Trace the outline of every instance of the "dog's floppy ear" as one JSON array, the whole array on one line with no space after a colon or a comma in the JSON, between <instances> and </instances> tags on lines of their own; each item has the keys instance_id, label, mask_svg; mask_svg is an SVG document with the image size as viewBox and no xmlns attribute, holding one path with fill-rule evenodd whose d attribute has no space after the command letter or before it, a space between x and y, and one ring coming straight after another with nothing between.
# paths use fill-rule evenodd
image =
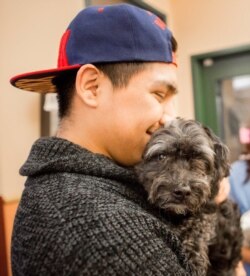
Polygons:
<instances>
[{"instance_id":1,"label":"dog's floppy ear","mask_svg":"<svg viewBox=\"0 0 250 276\"><path fill-rule=\"evenodd\" d=\"M229 150L227 146L220 140L220 138L215 135L211 129L205 126L203 126L204 129L206 133L210 139L213 145L213 149L215 154L214 159L214 169L215 167L213 178L214 186L214 191L211 192L215 195L218 193L219 185L220 182L223 178L228 176L230 167L229 162Z\"/></svg>"}]
</instances>

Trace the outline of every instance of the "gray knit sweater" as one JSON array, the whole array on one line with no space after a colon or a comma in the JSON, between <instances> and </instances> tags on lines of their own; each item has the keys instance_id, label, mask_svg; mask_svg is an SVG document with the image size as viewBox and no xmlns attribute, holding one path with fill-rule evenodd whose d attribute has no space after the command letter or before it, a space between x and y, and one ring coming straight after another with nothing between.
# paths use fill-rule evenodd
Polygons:
<instances>
[{"instance_id":1,"label":"gray knit sweater","mask_svg":"<svg viewBox=\"0 0 250 276\"><path fill-rule=\"evenodd\" d=\"M109 159L101 155L92 153L68 141L58 138L53 137L49 138L42 138L36 141L26 162L19 172L23 175L28 177L15 220L12 241L12 265L13 275L107 275L195 275L191 272L180 242L168 228L167 223L160 211L154 208L147 201L145 192L137 182L132 170L119 166Z\"/></svg>"}]
</instances>

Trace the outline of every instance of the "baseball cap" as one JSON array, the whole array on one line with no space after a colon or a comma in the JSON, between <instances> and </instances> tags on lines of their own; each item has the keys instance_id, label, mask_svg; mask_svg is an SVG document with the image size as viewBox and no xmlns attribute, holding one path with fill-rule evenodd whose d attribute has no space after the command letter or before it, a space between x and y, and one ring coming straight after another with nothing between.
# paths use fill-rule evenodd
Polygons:
<instances>
[{"instance_id":1,"label":"baseball cap","mask_svg":"<svg viewBox=\"0 0 250 276\"><path fill-rule=\"evenodd\" d=\"M61 73L79 68L85 64L111 63L140 61L147 62L163 62L176 64L171 42L172 34L161 19L152 13L143 9L127 4L116 4L118 5L98 6L92 6L80 11L72 21L62 36L59 49L57 68L37 71L22 74L13 77L10 81L12 85L20 89L42 93L49 93L56 92L56 88L52 80Z\"/></svg>"}]
</instances>

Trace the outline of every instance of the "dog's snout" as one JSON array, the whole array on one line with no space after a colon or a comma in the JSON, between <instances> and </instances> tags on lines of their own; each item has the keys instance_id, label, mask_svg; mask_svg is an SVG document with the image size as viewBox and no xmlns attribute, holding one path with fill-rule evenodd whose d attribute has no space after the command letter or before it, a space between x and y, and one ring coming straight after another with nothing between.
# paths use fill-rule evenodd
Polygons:
<instances>
[{"instance_id":1,"label":"dog's snout","mask_svg":"<svg viewBox=\"0 0 250 276\"><path fill-rule=\"evenodd\" d=\"M182 199L191 195L191 190L189 186L184 186L186 187L180 187L176 188L173 192L174 197L177 199Z\"/></svg>"}]
</instances>

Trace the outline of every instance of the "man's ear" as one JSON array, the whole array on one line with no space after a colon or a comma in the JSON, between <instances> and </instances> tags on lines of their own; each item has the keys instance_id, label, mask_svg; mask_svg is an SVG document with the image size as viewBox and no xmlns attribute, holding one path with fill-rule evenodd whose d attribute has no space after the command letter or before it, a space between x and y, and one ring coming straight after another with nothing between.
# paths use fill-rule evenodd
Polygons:
<instances>
[{"instance_id":1,"label":"man's ear","mask_svg":"<svg viewBox=\"0 0 250 276\"><path fill-rule=\"evenodd\" d=\"M83 103L91 107L97 107L98 103L98 87L100 79L101 73L94 65L90 64L86 64L86 65L81 66L77 73L75 86L76 88L76 93L79 98L83 101Z\"/></svg>"}]
</instances>

